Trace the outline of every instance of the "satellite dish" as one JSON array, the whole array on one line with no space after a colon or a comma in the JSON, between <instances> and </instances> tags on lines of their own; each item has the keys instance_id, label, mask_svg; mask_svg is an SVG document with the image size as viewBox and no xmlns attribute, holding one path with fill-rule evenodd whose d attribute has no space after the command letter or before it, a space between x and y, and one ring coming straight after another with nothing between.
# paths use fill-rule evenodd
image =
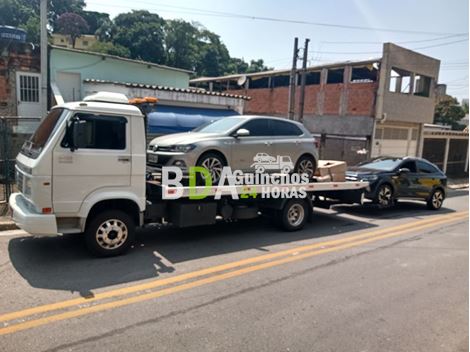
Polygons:
<instances>
[{"instance_id":1,"label":"satellite dish","mask_svg":"<svg viewBox=\"0 0 470 352\"><path fill-rule=\"evenodd\" d=\"M237 81L237 84L240 86L244 85L247 79L246 75L242 75L244 76L240 76Z\"/></svg>"}]
</instances>

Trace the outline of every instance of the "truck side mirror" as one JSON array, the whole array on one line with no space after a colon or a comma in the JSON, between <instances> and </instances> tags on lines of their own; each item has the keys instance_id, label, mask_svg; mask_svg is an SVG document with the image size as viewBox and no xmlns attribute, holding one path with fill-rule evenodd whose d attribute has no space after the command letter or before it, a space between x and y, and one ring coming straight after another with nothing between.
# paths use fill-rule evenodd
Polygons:
<instances>
[{"instance_id":1,"label":"truck side mirror","mask_svg":"<svg viewBox=\"0 0 470 352\"><path fill-rule=\"evenodd\" d=\"M250 134L249 130L242 128L236 131L234 135L236 138L241 137L245 137L250 135Z\"/></svg>"},{"instance_id":2,"label":"truck side mirror","mask_svg":"<svg viewBox=\"0 0 470 352\"><path fill-rule=\"evenodd\" d=\"M69 147L70 151L74 152L77 148L76 140L78 142L80 133L79 132L79 126L80 120L77 118L73 118L67 126L66 130L66 134L65 138L66 142L66 146Z\"/></svg>"}]
</instances>

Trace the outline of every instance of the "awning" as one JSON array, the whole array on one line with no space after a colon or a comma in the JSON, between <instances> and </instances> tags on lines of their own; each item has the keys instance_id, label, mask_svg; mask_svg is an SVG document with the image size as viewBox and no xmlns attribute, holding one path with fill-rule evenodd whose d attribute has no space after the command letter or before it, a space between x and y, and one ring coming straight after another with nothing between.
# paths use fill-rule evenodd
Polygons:
<instances>
[{"instance_id":1,"label":"awning","mask_svg":"<svg viewBox=\"0 0 470 352\"><path fill-rule=\"evenodd\" d=\"M227 109L212 109L202 108L180 107L160 105L157 104L153 112L148 114L148 133L159 134L166 134L190 131L191 130L205 123L225 117L230 116L239 115L236 111Z\"/></svg>"}]
</instances>

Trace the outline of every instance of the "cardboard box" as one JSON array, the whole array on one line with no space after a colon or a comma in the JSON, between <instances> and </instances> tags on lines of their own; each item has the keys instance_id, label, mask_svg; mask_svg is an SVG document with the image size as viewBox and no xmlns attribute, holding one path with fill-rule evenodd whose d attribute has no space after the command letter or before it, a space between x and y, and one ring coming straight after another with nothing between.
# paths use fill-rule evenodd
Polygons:
<instances>
[{"instance_id":1,"label":"cardboard box","mask_svg":"<svg viewBox=\"0 0 470 352\"><path fill-rule=\"evenodd\" d=\"M315 176L319 176L322 181L327 179L326 176L329 176L329 180L333 182L345 182L345 173L347 168L347 164L343 161L327 160L319 160Z\"/></svg>"}]
</instances>

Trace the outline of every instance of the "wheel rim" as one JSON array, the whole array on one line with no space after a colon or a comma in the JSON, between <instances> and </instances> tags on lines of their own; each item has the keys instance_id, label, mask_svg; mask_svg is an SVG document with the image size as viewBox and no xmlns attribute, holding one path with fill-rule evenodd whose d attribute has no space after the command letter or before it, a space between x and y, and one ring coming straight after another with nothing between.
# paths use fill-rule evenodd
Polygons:
<instances>
[{"instance_id":1,"label":"wheel rim","mask_svg":"<svg viewBox=\"0 0 470 352\"><path fill-rule=\"evenodd\" d=\"M200 164L204 167L204 168L208 170L211 176L212 182L215 183L219 181L222 172L223 166L220 160L214 157L210 157L206 159Z\"/></svg>"},{"instance_id":2,"label":"wheel rim","mask_svg":"<svg viewBox=\"0 0 470 352\"><path fill-rule=\"evenodd\" d=\"M298 171L301 174L307 174L309 178L313 177L314 171L314 165L312 161L307 159L303 159L305 160L301 160L299 164Z\"/></svg>"},{"instance_id":3,"label":"wheel rim","mask_svg":"<svg viewBox=\"0 0 470 352\"><path fill-rule=\"evenodd\" d=\"M388 186L383 186L379 191L378 196L378 200L380 205L384 205L385 206L390 204L392 200L392 191L390 187Z\"/></svg>"},{"instance_id":4,"label":"wheel rim","mask_svg":"<svg viewBox=\"0 0 470 352\"><path fill-rule=\"evenodd\" d=\"M303 207L299 204L293 204L288 210L287 215L287 219L290 225L295 227L300 225L302 223L305 216L305 211Z\"/></svg>"},{"instance_id":5,"label":"wheel rim","mask_svg":"<svg viewBox=\"0 0 470 352\"><path fill-rule=\"evenodd\" d=\"M432 203L435 209L436 208L440 208L442 205L444 197L441 191L435 191L432 197Z\"/></svg>"},{"instance_id":6,"label":"wheel rim","mask_svg":"<svg viewBox=\"0 0 470 352\"><path fill-rule=\"evenodd\" d=\"M118 219L109 219L102 223L98 228L96 232L96 239L99 246L105 249L109 250L118 248L124 244L128 236L128 231L127 227L125 223Z\"/></svg>"}]
</instances>

